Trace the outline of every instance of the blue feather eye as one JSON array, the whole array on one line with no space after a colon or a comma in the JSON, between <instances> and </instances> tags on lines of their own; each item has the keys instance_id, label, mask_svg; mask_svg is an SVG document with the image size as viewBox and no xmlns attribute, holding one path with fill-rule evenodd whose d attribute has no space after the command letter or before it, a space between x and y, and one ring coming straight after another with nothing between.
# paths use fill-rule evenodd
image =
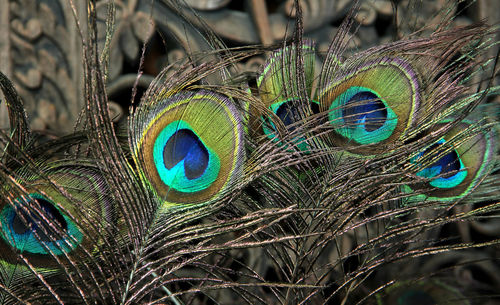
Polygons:
<instances>
[{"instance_id":1,"label":"blue feather eye","mask_svg":"<svg viewBox=\"0 0 500 305\"><path fill-rule=\"evenodd\" d=\"M494 162L492 162L495 152L495 133L491 131L476 132L476 134L471 134L472 123L464 121L452 128L437 142L425 148L410 159L410 163L417 168L416 176L429 179L421 185L413 185L409 191L420 189L429 199L445 201L461 198L468 194L492 168ZM435 125L435 129L442 128L448 121Z\"/></svg>"},{"instance_id":2,"label":"blue feather eye","mask_svg":"<svg viewBox=\"0 0 500 305\"><path fill-rule=\"evenodd\" d=\"M185 192L190 193L200 191L207 188L214 182L218 175L220 170L220 161L216 153L210 148L205 145L200 138L193 131L192 127L187 123L183 121L174 121L162 130L158 136L154 144L154 162L160 177L163 183L180 192Z\"/></svg>"},{"instance_id":3,"label":"blue feather eye","mask_svg":"<svg viewBox=\"0 0 500 305\"><path fill-rule=\"evenodd\" d=\"M275 51L267 60L263 66L257 81L257 85L262 103L260 107L253 106L251 110L250 123L252 132L257 135L265 135L274 142L283 145L279 129L275 123L277 117L288 133L299 133L300 127L300 122L312 114L319 113L319 103L308 99L311 95L314 76L315 48L312 42L306 40L299 46L293 44ZM291 139L285 140L293 145L301 151L308 152L311 148L304 135L298 135ZM303 87L299 86L299 73L303 73ZM270 110L276 117L270 116L264 109ZM299 49L302 56L300 60L298 55Z\"/></svg>"},{"instance_id":4,"label":"blue feather eye","mask_svg":"<svg viewBox=\"0 0 500 305\"><path fill-rule=\"evenodd\" d=\"M277 117L287 129L288 133L293 133L297 131L298 126L295 124L304 119L305 113L310 112L310 111L315 114L319 113L319 104L315 101L310 102L310 110L305 103L298 99L287 100L272 104L269 108ZM278 129L271 118L263 116L261 116L262 126L262 130L267 137L278 143L280 142L277 136ZM298 136L292 140L302 152L306 152L310 149L310 145L306 141L305 136Z\"/></svg>"},{"instance_id":5,"label":"blue feather eye","mask_svg":"<svg viewBox=\"0 0 500 305\"><path fill-rule=\"evenodd\" d=\"M387 145L374 145L375 144L388 144L402 138L410 128L415 125L416 113L420 104L419 83L415 73L409 64L399 58L384 58L361 65L352 65L348 62L335 74L335 78L323 88L319 88L319 97L320 109L329 111L328 118L333 131L324 137L326 142L333 146L344 146L351 151L360 155L371 155L387 152Z\"/></svg>"},{"instance_id":6,"label":"blue feather eye","mask_svg":"<svg viewBox=\"0 0 500 305\"><path fill-rule=\"evenodd\" d=\"M299 121L301 116L299 110L291 102L286 101L277 103L271 105L271 109L283 123L287 127ZM292 126L289 129L290 132L294 131L296 127Z\"/></svg>"},{"instance_id":7,"label":"blue feather eye","mask_svg":"<svg viewBox=\"0 0 500 305\"><path fill-rule=\"evenodd\" d=\"M330 106L329 119L331 123L339 134L348 139L360 144L372 144L380 142L390 137L397 126L398 120L397 115L377 93L369 88L359 87L354 86L348 89L337 97Z\"/></svg>"},{"instance_id":8,"label":"blue feather eye","mask_svg":"<svg viewBox=\"0 0 500 305\"><path fill-rule=\"evenodd\" d=\"M109 190L106 183L98 170L90 165L69 165L62 162L47 165L44 169L44 177L24 175L24 171L19 174L20 179L26 184L26 194L16 196L15 189L8 185L4 185L3 191L8 194L0 203L0 249L7 254L1 258L7 263L16 264L14 253L20 252L29 260L31 265L41 271L56 268L65 262L55 260L53 256L58 256L63 259L70 255L80 256L84 252L89 253L93 252L104 236L102 229L114 221L114 214L111 206ZM9 202L5 201L8 196L15 197Z\"/></svg>"},{"instance_id":9,"label":"blue feather eye","mask_svg":"<svg viewBox=\"0 0 500 305\"><path fill-rule=\"evenodd\" d=\"M209 91L203 90L196 92L183 92L167 98L154 100L152 104L144 104L132 118L130 127L131 133L133 157L141 176L163 204L163 209L173 205L209 203L218 198L242 176L242 166L244 157L243 142L243 125L238 111L227 97Z\"/></svg>"},{"instance_id":10,"label":"blue feather eye","mask_svg":"<svg viewBox=\"0 0 500 305\"><path fill-rule=\"evenodd\" d=\"M451 188L455 187L464 181L467 176L467 171L457 151L453 149L452 151L444 154L444 156L438 157L438 160L415 174L418 176L426 178L433 178L439 176L441 177L434 179L429 182L430 185L437 188ZM427 149L420 153L417 157L412 160L412 162L417 163L427 155L434 151L440 146L446 143L445 139L440 139L436 144L432 145Z\"/></svg>"},{"instance_id":11,"label":"blue feather eye","mask_svg":"<svg viewBox=\"0 0 500 305\"><path fill-rule=\"evenodd\" d=\"M14 207L9 205L5 206L0 213L1 221L3 230L1 236L11 246L21 252L27 252L33 254L41 254L45 255L51 252L57 255L70 252L78 246L83 238L83 234L77 227L74 222L56 207L52 201L39 194L29 194L26 200L20 198L15 200Z\"/></svg>"},{"instance_id":12,"label":"blue feather eye","mask_svg":"<svg viewBox=\"0 0 500 305\"><path fill-rule=\"evenodd\" d=\"M272 112L278 117L285 127L288 127L288 131L292 132L296 130L296 126L290 126L298 122L304 117L304 112L308 111L306 103L298 100L288 100L286 101L278 102L273 104L269 107ZM312 101L309 106L310 106L312 113L316 114L319 113L319 105L316 101ZM276 131L276 128L272 122L271 123Z\"/></svg>"},{"instance_id":13,"label":"blue feather eye","mask_svg":"<svg viewBox=\"0 0 500 305\"><path fill-rule=\"evenodd\" d=\"M200 177L204 173L208 166L209 156L208 150L207 149L196 135L189 129L178 129L175 133L171 135L164 146L163 153L163 159L165 167L170 170L180 162L185 161L183 165L186 178L192 180ZM155 147L161 147L161 144L157 146L157 143L161 143L160 139L161 135L155 144Z\"/></svg>"}]
</instances>

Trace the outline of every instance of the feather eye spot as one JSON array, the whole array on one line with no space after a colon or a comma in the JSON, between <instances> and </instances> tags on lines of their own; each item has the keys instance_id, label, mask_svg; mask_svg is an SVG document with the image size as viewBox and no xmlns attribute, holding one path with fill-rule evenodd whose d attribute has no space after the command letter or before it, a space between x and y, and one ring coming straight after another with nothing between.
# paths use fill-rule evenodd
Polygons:
<instances>
[{"instance_id":1,"label":"feather eye spot","mask_svg":"<svg viewBox=\"0 0 500 305\"><path fill-rule=\"evenodd\" d=\"M386 121L388 112L386 107L377 95L368 91L364 91L355 94L347 103L347 107L343 110L344 121L348 124L356 124L360 122L364 122L364 127L367 132L372 132L382 127Z\"/></svg>"},{"instance_id":2,"label":"feather eye spot","mask_svg":"<svg viewBox=\"0 0 500 305\"><path fill-rule=\"evenodd\" d=\"M334 100L330 106L329 120L339 134L348 139L356 142L360 144L372 144L380 142L387 139L391 136L397 125L398 121L397 115L377 93L369 88L354 86L342 93Z\"/></svg>"},{"instance_id":3,"label":"feather eye spot","mask_svg":"<svg viewBox=\"0 0 500 305\"><path fill-rule=\"evenodd\" d=\"M280 104L274 113L278 116L285 126L289 126L296 122L300 120L300 114L297 108L290 104L292 103L286 103L287 102ZM292 126L290 131L294 130L295 128L296 127Z\"/></svg>"},{"instance_id":4,"label":"feather eye spot","mask_svg":"<svg viewBox=\"0 0 500 305\"><path fill-rule=\"evenodd\" d=\"M27 199L21 198L16 199L13 206L7 204L0 213L1 215L2 228L1 235L4 241L14 248L21 252L45 255L51 253L58 255L71 252L80 244L83 238L83 234L77 227L74 222L56 207L55 203L39 194L34 193L29 195Z\"/></svg>"},{"instance_id":5,"label":"feather eye spot","mask_svg":"<svg viewBox=\"0 0 500 305\"><path fill-rule=\"evenodd\" d=\"M287 128L289 125L289 131L292 132L297 128L294 126L290 126L298 122L303 118L304 114L299 110L306 107L299 107L301 106L305 106L306 103L300 103L301 105L297 105L291 101L282 102L273 104L270 108L278 117L283 123ZM319 105L315 100L308 104L310 104L311 111L314 115L319 113Z\"/></svg>"},{"instance_id":6,"label":"feather eye spot","mask_svg":"<svg viewBox=\"0 0 500 305\"><path fill-rule=\"evenodd\" d=\"M298 99L289 99L291 100L282 101L272 104L269 108L280 120L283 124L287 128L289 132L294 132L297 128L296 123L300 122L304 117L307 111L307 103L302 101ZM319 108L318 103L314 101L310 103L311 110L314 114L319 112ZM268 130L263 130L267 135L270 131ZM273 123L271 121L272 128L276 129Z\"/></svg>"},{"instance_id":7,"label":"feather eye spot","mask_svg":"<svg viewBox=\"0 0 500 305\"><path fill-rule=\"evenodd\" d=\"M30 230L37 233L39 237L40 241L50 241L49 235L48 237L45 232L48 232L49 229L47 225L43 223L39 216L33 214L24 210L20 210L19 212L14 214L11 225L13 232L20 235L24 234L29 233ZM57 226L61 228L65 231L67 230L67 223L62 215L50 202L43 198L35 198L32 200L36 202L40 205L41 211L46 215L48 219L52 220ZM41 227L47 227L42 229Z\"/></svg>"},{"instance_id":8,"label":"feather eye spot","mask_svg":"<svg viewBox=\"0 0 500 305\"><path fill-rule=\"evenodd\" d=\"M328 121L333 132L329 132L323 137L328 145L345 147L354 154L367 156L387 153L387 145L394 144L400 140L404 140L408 133L416 124L421 102L420 96L421 92L419 79L411 64L407 60L400 58L381 57L361 64L359 59L347 60L333 76L330 82L319 88L318 99L321 111L328 111Z\"/></svg>"},{"instance_id":9,"label":"feather eye spot","mask_svg":"<svg viewBox=\"0 0 500 305\"><path fill-rule=\"evenodd\" d=\"M153 150L154 159L154 163L160 178L165 185L176 190L176 191L189 193L203 190L207 188L217 179L220 169L220 161L215 152L206 146L188 123L180 120L169 123L160 133L155 141Z\"/></svg>"},{"instance_id":10,"label":"feather eye spot","mask_svg":"<svg viewBox=\"0 0 500 305\"><path fill-rule=\"evenodd\" d=\"M441 139L424 148L409 159L409 163L415 168L416 176L429 180L415 183L404 188L406 192L417 191L429 199L443 201L448 201L461 198L470 193L495 166L496 138L496 131L486 129L480 130L476 124L469 121L462 121L445 133ZM453 120L448 119L434 126L434 130L440 130Z\"/></svg>"},{"instance_id":11,"label":"feather eye spot","mask_svg":"<svg viewBox=\"0 0 500 305\"><path fill-rule=\"evenodd\" d=\"M161 203L162 210L178 205L207 204L219 198L241 178L244 158L244 130L241 116L233 101L225 96L206 90L180 92L165 98L160 97L150 100L137 110L130 123L130 130L135 130L131 144L133 156L141 177Z\"/></svg>"},{"instance_id":12,"label":"feather eye spot","mask_svg":"<svg viewBox=\"0 0 500 305\"><path fill-rule=\"evenodd\" d=\"M459 156L457 151L454 149L441 156L437 156L439 158L428 166L416 173L417 176L431 179L440 176L440 177L428 182L431 186L439 188L452 188L457 186L464 181L467 176L467 171L462 161ZM442 139L422 152L415 158L414 162L418 163L420 159L427 157L435 158L436 152L440 146L444 145L446 140Z\"/></svg>"},{"instance_id":13,"label":"feather eye spot","mask_svg":"<svg viewBox=\"0 0 500 305\"><path fill-rule=\"evenodd\" d=\"M173 136L166 143L163 154L165 167L168 169L172 169L177 164L183 160L185 160L184 167L187 179L192 180L198 178L204 173L207 168L208 162L208 152L199 139L191 130L186 129L182 129L175 132Z\"/></svg>"},{"instance_id":14,"label":"feather eye spot","mask_svg":"<svg viewBox=\"0 0 500 305\"><path fill-rule=\"evenodd\" d=\"M291 133L299 132L300 128L297 123L298 123L306 117L308 113L317 114L319 113L319 105L317 101L306 102L300 99L291 99L274 103L269 108L277 117L281 121L288 132ZM262 124L262 130L267 137L278 143L280 142L276 135L278 129L271 119L270 117L261 116ZM305 152L309 151L310 147L305 138L305 135L299 135L294 137L293 141L301 151Z\"/></svg>"}]
</instances>

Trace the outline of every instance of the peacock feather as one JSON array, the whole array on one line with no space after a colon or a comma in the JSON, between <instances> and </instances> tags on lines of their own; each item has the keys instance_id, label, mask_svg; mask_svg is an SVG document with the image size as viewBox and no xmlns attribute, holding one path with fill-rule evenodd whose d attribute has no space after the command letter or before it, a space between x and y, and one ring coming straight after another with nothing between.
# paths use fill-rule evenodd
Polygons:
<instances>
[{"instance_id":1,"label":"peacock feather","mask_svg":"<svg viewBox=\"0 0 500 305\"><path fill-rule=\"evenodd\" d=\"M164 206L203 203L208 203L216 200L243 176L244 144L242 120L238 111L227 97L208 91L202 91L182 92L163 99L156 105L149 103L137 111L131 121L131 147L137 168L142 169L144 178L152 187Z\"/></svg>"},{"instance_id":2,"label":"peacock feather","mask_svg":"<svg viewBox=\"0 0 500 305\"><path fill-rule=\"evenodd\" d=\"M494 163L496 148L496 134L494 129L489 129L475 125L471 122L461 121L446 132L442 138L422 150L414 157L410 159L410 163L420 166L420 169L415 176L431 179L426 182L427 195L433 199L438 200L444 200L448 201L461 198L469 193L479 182L483 178L489 173ZM435 125L434 129L446 128L446 121ZM470 130L474 128L479 130Z\"/></svg>"},{"instance_id":3,"label":"peacock feather","mask_svg":"<svg viewBox=\"0 0 500 305\"><path fill-rule=\"evenodd\" d=\"M338 138L339 145L346 144L355 146L359 145L374 144L384 145L399 138L415 123L417 110L420 105L420 86L415 72L409 63L401 58L379 57L372 61L365 59L357 60L353 63L344 63L344 71L326 78L332 79L331 83L322 88L318 97L322 108L329 110L328 119L335 131L333 138Z\"/></svg>"},{"instance_id":4,"label":"peacock feather","mask_svg":"<svg viewBox=\"0 0 500 305\"><path fill-rule=\"evenodd\" d=\"M1 211L2 219L2 241L6 250L11 249L28 257L33 256L32 264L36 267L47 268L55 263L50 255L58 256L71 253L86 245L91 248L94 241L89 241L90 236L98 237L102 232L98 235L92 234L93 230L98 230L112 221L111 204L107 188L97 168L90 166L71 164L50 164L46 166L38 165L39 169L44 173L43 177L32 177L22 172L16 176L16 185L25 186L18 190L13 187L6 187L3 196L9 201L4 203ZM5 255L5 262L15 262L15 254ZM85 225L86 232L76 224L73 219L79 219L79 226Z\"/></svg>"},{"instance_id":5,"label":"peacock feather","mask_svg":"<svg viewBox=\"0 0 500 305\"><path fill-rule=\"evenodd\" d=\"M498 240L494 237L479 241L456 239L463 223L493 219L498 211L497 107L483 102L500 91L491 81L495 75L495 62L484 53L497 43L490 40L496 29L482 23L452 28L447 18L430 35L420 34L352 53L348 48L360 3L354 3L325 52L319 52L314 41L304 38L303 10L298 0L294 2L296 21L289 39L268 47L227 48L211 30L200 31L210 49L200 52L189 52L185 61L166 66L155 78L137 104L132 103L127 125L114 124L108 108L107 57L113 36L115 3L107 4L105 47L98 49L98 3L90 1L87 8L87 33L82 32L85 92L84 117L73 133L48 141L31 129L21 100L9 80L0 73L0 84L10 116L10 132L2 132L0 223L0 304L233 304L432 304L452 301L464 304L481 303L481 293L492 296L500 282L491 257L480 251L495 251ZM465 287L457 274L480 270L492 282L484 287ZM256 74L241 74L237 66L254 55L263 55L267 58ZM177 1L164 1L183 18L186 29L206 24L200 17L191 18ZM490 79L486 88L473 81L476 76Z\"/></svg>"},{"instance_id":6,"label":"peacock feather","mask_svg":"<svg viewBox=\"0 0 500 305\"><path fill-rule=\"evenodd\" d=\"M317 102L310 100L314 70L315 55L313 43L309 41L299 45L287 46L274 52L268 59L262 70L257 82L261 104L257 103L252 104L250 125L254 135L264 134L269 138L279 142L279 130L283 136L284 132L293 133L303 116L318 110ZM308 144L300 137L294 140L301 151L308 151ZM304 73L304 78L298 79Z\"/></svg>"}]
</instances>

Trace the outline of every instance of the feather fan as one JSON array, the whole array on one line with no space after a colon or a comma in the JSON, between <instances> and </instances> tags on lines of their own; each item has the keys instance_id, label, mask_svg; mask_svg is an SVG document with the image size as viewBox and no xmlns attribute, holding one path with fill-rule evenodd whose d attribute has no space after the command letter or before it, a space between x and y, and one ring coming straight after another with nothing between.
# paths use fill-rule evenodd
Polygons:
<instances>
[{"instance_id":1,"label":"feather fan","mask_svg":"<svg viewBox=\"0 0 500 305\"><path fill-rule=\"evenodd\" d=\"M74 133L44 142L30 128L23 104L7 77L0 73L0 83L9 112L10 131L2 131L0 230L0 304L234 304L241 301L250 304L482 304L500 290L498 274L491 275L489 283L479 287L464 287L456 273L482 269L498 264L483 253L497 250L498 238L463 241L456 238L461 223L495 218L499 211L498 188L497 106L485 103L488 97L500 92L493 82L498 58L488 58L485 53L498 42L491 40L497 29L483 23L453 28L445 18L431 35L416 35L354 53L347 50L359 5L357 1L341 24L326 53L318 51L313 40L303 38L302 9L295 0L296 23L291 38L271 47L228 48L208 29L202 32L211 50L190 53L187 62L166 66L131 110L125 132L111 122L106 85L108 42L103 51L98 48L96 1L88 2L88 34L82 32L85 91L85 119ZM236 64L256 54L266 54L266 62L252 78L237 72ZM106 39L112 40L114 5L109 3ZM438 267L431 265L431 256L443 260ZM176 11L186 19L184 26L193 26L180 8ZM488 85L472 82L478 77L487 79ZM164 1L175 10L181 3ZM468 252L477 260L466 260Z\"/></svg>"}]
</instances>

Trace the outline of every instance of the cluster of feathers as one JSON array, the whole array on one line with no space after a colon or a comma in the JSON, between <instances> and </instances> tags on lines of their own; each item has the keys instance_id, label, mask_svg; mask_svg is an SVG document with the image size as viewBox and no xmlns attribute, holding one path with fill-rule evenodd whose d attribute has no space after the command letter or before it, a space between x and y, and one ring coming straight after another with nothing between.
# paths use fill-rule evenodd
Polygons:
<instances>
[{"instance_id":1,"label":"cluster of feathers","mask_svg":"<svg viewBox=\"0 0 500 305\"><path fill-rule=\"evenodd\" d=\"M414 37L347 55L346 50L353 27L355 6L343 22L325 54L318 54L314 42L303 38L299 6L293 38L272 49L250 47L237 50L223 49L212 35L206 35L215 50L192 56L187 64L166 67L143 95L138 105L132 105L126 128L115 125L109 115L106 91L106 62L97 47L95 2L88 5L88 34L83 35L86 113L73 134L42 142L30 128L22 102L8 79L0 73L0 83L9 112L10 131L1 131L0 280L0 304L219 304L218 291L230 295L231 303L266 304L468 304L485 301L478 293L456 288L449 266L440 272L408 269L408 262L463 249L494 247L499 240L464 243L451 238L443 241L436 233L445 225L488 217L499 209L496 107L483 102L500 90L492 85L496 61L485 54L494 44L494 29L482 23L453 29L446 20L428 37ZM267 61L253 80L234 72L235 63L265 52ZM240 256L240 249L255 251L257 260L267 260L273 268L262 270L257 263Z\"/></svg>"}]
</instances>

